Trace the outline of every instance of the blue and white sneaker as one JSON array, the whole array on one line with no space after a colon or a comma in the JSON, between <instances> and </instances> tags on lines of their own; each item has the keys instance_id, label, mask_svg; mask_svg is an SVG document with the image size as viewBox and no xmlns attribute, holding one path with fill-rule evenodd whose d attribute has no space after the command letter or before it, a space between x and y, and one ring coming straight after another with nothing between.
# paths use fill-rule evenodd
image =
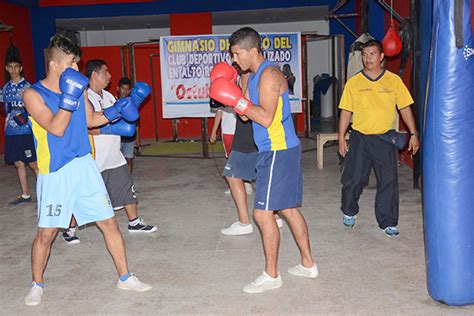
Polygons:
<instances>
[{"instance_id":1,"label":"blue and white sneaker","mask_svg":"<svg viewBox=\"0 0 474 316\"><path fill-rule=\"evenodd\" d=\"M146 283L140 281L137 277L132 274L131 274L129 278L128 279L124 281L118 280L117 286L119 289L132 291L137 292L144 292L148 291L152 289L152 286Z\"/></svg>"},{"instance_id":2,"label":"blue and white sneaker","mask_svg":"<svg viewBox=\"0 0 474 316\"><path fill-rule=\"evenodd\" d=\"M349 216L344 214L343 217L343 222L344 226L351 228L353 228L355 226L357 217L356 215L352 216Z\"/></svg>"},{"instance_id":3,"label":"blue and white sneaker","mask_svg":"<svg viewBox=\"0 0 474 316\"><path fill-rule=\"evenodd\" d=\"M35 283L36 282L32 282L32 285L28 294L25 298L25 304L28 306L35 306L40 304L41 302L41 297L43 293L43 288Z\"/></svg>"},{"instance_id":4,"label":"blue and white sneaker","mask_svg":"<svg viewBox=\"0 0 474 316\"><path fill-rule=\"evenodd\" d=\"M391 237L397 237L399 235L399 231L398 231L397 227L390 226L383 229L383 230L386 236Z\"/></svg>"}]
</instances>

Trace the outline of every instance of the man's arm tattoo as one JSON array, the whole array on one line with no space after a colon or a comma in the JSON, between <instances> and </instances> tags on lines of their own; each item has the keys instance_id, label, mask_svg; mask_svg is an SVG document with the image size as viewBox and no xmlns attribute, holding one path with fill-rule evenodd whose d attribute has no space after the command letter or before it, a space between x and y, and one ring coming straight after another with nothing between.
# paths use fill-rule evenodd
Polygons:
<instances>
[{"instance_id":1,"label":"man's arm tattoo","mask_svg":"<svg viewBox=\"0 0 474 316\"><path fill-rule=\"evenodd\" d=\"M278 92L279 94L280 88L281 83L280 82L280 78L279 74L277 70L273 69L271 72L272 78L272 85L271 87L272 91Z\"/></svg>"}]
</instances>

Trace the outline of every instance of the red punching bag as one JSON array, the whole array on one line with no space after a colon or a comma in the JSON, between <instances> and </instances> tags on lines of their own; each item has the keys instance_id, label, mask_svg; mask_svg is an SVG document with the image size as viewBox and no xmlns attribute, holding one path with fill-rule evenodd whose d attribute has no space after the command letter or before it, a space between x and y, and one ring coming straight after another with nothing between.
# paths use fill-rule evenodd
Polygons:
<instances>
[{"instance_id":1,"label":"red punching bag","mask_svg":"<svg viewBox=\"0 0 474 316\"><path fill-rule=\"evenodd\" d=\"M391 25L388 30L383 39L382 42L384 53L385 55L389 57L393 57L397 55L401 52L402 48L402 42L397 29L394 24L393 18L391 21Z\"/></svg>"}]
</instances>

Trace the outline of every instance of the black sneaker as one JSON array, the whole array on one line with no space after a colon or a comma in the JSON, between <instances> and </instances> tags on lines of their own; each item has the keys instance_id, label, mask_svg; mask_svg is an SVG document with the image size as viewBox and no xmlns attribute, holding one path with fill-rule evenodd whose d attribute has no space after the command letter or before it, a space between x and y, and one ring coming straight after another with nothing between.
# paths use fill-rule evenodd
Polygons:
<instances>
[{"instance_id":1,"label":"black sneaker","mask_svg":"<svg viewBox=\"0 0 474 316\"><path fill-rule=\"evenodd\" d=\"M28 202L32 202L32 200L31 196L27 198L25 198L21 195L20 195L18 196L17 196L15 200L11 202L10 201L10 205L16 205L22 203Z\"/></svg>"},{"instance_id":2,"label":"black sneaker","mask_svg":"<svg viewBox=\"0 0 474 316\"><path fill-rule=\"evenodd\" d=\"M67 244L71 244L71 245L80 243L80 239L75 235L75 232L70 231L72 230L66 229L61 235L63 239Z\"/></svg>"},{"instance_id":3,"label":"black sneaker","mask_svg":"<svg viewBox=\"0 0 474 316\"><path fill-rule=\"evenodd\" d=\"M156 231L157 231L158 228L156 226L148 225L140 219L140 222L136 225L134 226L128 225L128 231L131 233L152 233Z\"/></svg>"}]
</instances>

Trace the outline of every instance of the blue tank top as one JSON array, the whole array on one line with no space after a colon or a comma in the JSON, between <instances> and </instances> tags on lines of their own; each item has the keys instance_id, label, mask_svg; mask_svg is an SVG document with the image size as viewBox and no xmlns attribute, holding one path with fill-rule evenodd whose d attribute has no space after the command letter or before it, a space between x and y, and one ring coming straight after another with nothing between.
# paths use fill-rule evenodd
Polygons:
<instances>
[{"instance_id":1,"label":"blue tank top","mask_svg":"<svg viewBox=\"0 0 474 316\"><path fill-rule=\"evenodd\" d=\"M73 112L69 124L62 137L58 137L48 132L43 128L30 116L35 143L39 173L44 174L55 172L77 157L81 157L90 153L91 149L88 134L84 98L83 94L80 99L80 104L77 110ZM60 94L54 92L44 87L39 80L31 87L39 93L48 108L55 114L59 111Z\"/></svg>"},{"instance_id":2,"label":"blue tank top","mask_svg":"<svg viewBox=\"0 0 474 316\"><path fill-rule=\"evenodd\" d=\"M288 88L280 97L279 95L277 107L273 121L269 128L266 128L256 122L252 122L254 140L259 152L266 151L284 150L298 146L300 142L296 134L291 113ZM259 93L258 86L261 75L266 68L274 65L274 64L266 60L259 66L257 73L249 75L248 88L250 100L254 105L258 106L259 102Z\"/></svg>"},{"instance_id":3,"label":"blue tank top","mask_svg":"<svg viewBox=\"0 0 474 316\"><path fill-rule=\"evenodd\" d=\"M3 91L3 101L5 105L7 115L5 121L5 136L20 135L28 135L32 134L31 128L29 124L20 125L15 122L14 117L19 114L27 115L22 99L24 91L30 87L30 83L24 79L16 84L10 81L4 86Z\"/></svg>"}]
</instances>

